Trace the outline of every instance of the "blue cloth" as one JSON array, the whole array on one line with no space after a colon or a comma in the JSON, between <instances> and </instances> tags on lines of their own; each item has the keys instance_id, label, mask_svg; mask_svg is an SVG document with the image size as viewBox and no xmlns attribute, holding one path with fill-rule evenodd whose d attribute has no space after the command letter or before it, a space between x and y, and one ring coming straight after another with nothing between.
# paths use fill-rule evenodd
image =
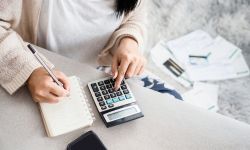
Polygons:
<instances>
[{"instance_id":1,"label":"blue cloth","mask_svg":"<svg viewBox=\"0 0 250 150\"><path fill-rule=\"evenodd\" d=\"M167 93L174 96L176 99L183 100L181 96L178 92L173 89L170 89L164 86L164 83L162 83L159 81L155 79L150 79L149 77L145 77L140 80L144 82L144 87L150 87L150 89L151 89L158 92L163 93Z\"/></svg>"}]
</instances>

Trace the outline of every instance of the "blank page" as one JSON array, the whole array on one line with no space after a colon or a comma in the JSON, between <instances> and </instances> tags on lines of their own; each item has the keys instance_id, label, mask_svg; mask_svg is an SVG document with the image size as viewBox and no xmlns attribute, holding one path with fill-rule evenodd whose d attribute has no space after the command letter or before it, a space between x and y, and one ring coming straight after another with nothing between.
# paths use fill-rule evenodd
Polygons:
<instances>
[{"instance_id":1,"label":"blank page","mask_svg":"<svg viewBox=\"0 0 250 150\"><path fill-rule=\"evenodd\" d=\"M58 103L54 104L44 103L40 103L41 111L45 125L48 135L49 136L53 137L54 136L60 135L74 130L92 125L93 121L93 119L89 108L88 107L87 101L84 93L81 87L81 85L77 77L73 76L71 77L70 78L70 84L71 86L70 95L71 96L62 98Z\"/></svg>"}]
</instances>

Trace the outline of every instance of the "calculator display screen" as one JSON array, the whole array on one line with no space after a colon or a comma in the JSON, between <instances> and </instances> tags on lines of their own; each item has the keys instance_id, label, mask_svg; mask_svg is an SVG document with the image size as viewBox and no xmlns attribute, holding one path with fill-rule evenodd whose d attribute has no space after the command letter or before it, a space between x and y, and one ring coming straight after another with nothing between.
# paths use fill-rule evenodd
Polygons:
<instances>
[{"instance_id":1,"label":"calculator display screen","mask_svg":"<svg viewBox=\"0 0 250 150\"><path fill-rule=\"evenodd\" d=\"M128 116L133 114L137 112L137 109L133 107L130 107L130 108L120 111L107 115L110 120L115 120Z\"/></svg>"}]
</instances>

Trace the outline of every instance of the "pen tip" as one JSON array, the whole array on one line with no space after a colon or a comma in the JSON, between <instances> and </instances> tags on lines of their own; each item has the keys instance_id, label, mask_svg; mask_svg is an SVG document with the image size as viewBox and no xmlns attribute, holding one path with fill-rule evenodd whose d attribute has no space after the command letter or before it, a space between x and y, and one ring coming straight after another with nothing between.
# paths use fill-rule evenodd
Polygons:
<instances>
[{"instance_id":1,"label":"pen tip","mask_svg":"<svg viewBox=\"0 0 250 150\"><path fill-rule=\"evenodd\" d=\"M27 46L31 51L33 54L36 52L30 44L27 45Z\"/></svg>"}]
</instances>

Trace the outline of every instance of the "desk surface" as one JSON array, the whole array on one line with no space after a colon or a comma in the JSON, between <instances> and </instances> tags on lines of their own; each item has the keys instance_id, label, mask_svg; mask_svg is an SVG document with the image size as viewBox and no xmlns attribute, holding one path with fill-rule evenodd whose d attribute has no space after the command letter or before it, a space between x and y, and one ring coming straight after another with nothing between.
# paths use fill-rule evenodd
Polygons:
<instances>
[{"instance_id":1,"label":"desk surface","mask_svg":"<svg viewBox=\"0 0 250 150\"><path fill-rule=\"evenodd\" d=\"M94 130L106 146L111 150L131 150L135 149L140 150L180 149L181 150L188 149L195 150L216 149L220 150L225 149L229 150L240 149L250 149L250 126L235 120L213 113L207 111L176 100L171 97L154 92L129 82L132 90L145 116L143 118L110 128L106 128L98 114L86 85L87 82L106 76L103 73L99 72L85 64L78 63L53 53L40 49L40 51L54 63L57 67L68 75L78 75L85 84L85 89L87 96L90 100L91 106L93 108L96 119L93 126L86 129L82 129L60 136L53 138L47 138L37 104L33 102L26 87L22 88L12 96L8 95L1 87L0 89L0 150L46 150L62 150L66 149L67 144L88 130Z\"/></svg>"}]
</instances>

